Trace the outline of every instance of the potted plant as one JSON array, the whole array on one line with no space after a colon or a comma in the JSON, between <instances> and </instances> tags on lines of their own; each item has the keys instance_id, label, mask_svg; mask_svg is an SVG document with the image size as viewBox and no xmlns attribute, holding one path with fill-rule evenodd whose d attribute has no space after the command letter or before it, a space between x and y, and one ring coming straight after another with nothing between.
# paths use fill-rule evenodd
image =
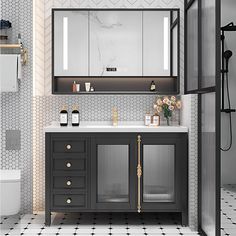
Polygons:
<instances>
[{"instance_id":1,"label":"potted plant","mask_svg":"<svg viewBox=\"0 0 236 236\"><path fill-rule=\"evenodd\" d=\"M181 109L181 107L182 105L180 100L176 100L178 99L174 96L168 97L169 96L166 96L162 97L158 97L156 101L153 106L155 110L159 113L163 112L163 114L167 122L168 127L170 124L170 119L172 116L173 111L176 109Z\"/></svg>"}]
</instances>

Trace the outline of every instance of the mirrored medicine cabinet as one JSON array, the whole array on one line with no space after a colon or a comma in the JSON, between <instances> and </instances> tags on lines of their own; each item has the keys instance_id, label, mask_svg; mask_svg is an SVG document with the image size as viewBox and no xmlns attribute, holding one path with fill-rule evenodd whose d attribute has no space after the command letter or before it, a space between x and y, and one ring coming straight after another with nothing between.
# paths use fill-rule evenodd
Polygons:
<instances>
[{"instance_id":1,"label":"mirrored medicine cabinet","mask_svg":"<svg viewBox=\"0 0 236 236\"><path fill-rule=\"evenodd\" d=\"M179 90L179 33L180 29L179 22L179 9L70 9L52 9L52 94L81 94L85 93L85 83L89 81L95 90L89 94L108 93L128 93L147 94L151 93L162 94L178 94ZM80 91L74 93L72 89L73 80L80 84ZM156 86L155 91L150 92L150 86L153 80Z\"/></svg>"}]
</instances>

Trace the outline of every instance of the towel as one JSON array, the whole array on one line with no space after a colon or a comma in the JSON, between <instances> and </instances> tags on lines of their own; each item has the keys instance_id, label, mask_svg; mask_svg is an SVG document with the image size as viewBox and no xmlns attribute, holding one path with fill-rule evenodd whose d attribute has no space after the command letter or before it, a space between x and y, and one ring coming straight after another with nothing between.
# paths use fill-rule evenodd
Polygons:
<instances>
[{"instance_id":1,"label":"towel","mask_svg":"<svg viewBox=\"0 0 236 236\"><path fill-rule=\"evenodd\" d=\"M21 76L21 67L20 58L18 54L4 54L0 55L0 91L3 92L17 92L18 90L18 78L22 77Z\"/></svg>"}]
</instances>

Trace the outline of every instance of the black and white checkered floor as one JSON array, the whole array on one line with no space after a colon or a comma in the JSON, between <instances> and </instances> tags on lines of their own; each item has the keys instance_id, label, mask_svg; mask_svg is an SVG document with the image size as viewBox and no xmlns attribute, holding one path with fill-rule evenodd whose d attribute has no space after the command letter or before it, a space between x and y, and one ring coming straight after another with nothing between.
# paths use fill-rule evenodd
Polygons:
<instances>
[{"instance_id":1,"label":"black and white checkered floor","mask_svg":"<svg viewBox=\"0 0 236 236\"><path fill-rule=\"evenodd\" d=\"M145 235L152 236L164 235L175 236L179 235L190 236L197 236L199 233L191 231L188 227L181 227L178 215L161 214L148 213L142 214L110 213L89 213L67 214L52 214L52 224L49 228L44 225L44 214L40 212L32 215L24 215L16 217L6 217L1 219L1 235L27 235L34 236L41 235L45 236L60 235L71 236L75 235L88 236L88 235L107 236L111 235L118 236L141 236Z\"/></svg>"},{"instance_id":2,"label":"black and white checkered floor","mask_svg":"<svg viewBox=\"0 0 236 236\"><path fill-rule=\"evenodd\" d=\"M221 189L221 236L235 236L236 234L236 185L224 185Z\"/></svg>"}]
</instances>

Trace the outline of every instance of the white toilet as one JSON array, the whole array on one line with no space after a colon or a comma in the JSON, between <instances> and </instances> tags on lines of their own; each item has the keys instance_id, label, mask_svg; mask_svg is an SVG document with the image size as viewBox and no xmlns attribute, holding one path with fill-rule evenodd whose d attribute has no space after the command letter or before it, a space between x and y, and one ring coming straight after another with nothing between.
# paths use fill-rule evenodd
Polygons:
<instances>
[{"instance_id":1,"label":"white toilet","mask_svg":"<svg viewBox=\"0 0 236 236\"><path fill-rule=\"evenodd\" d=\"M19 213L20 209L21 189L21 171L19 170L0 170L0 215L3 216L15 215L15 214Z\"/></svg>"}]
</instances>

